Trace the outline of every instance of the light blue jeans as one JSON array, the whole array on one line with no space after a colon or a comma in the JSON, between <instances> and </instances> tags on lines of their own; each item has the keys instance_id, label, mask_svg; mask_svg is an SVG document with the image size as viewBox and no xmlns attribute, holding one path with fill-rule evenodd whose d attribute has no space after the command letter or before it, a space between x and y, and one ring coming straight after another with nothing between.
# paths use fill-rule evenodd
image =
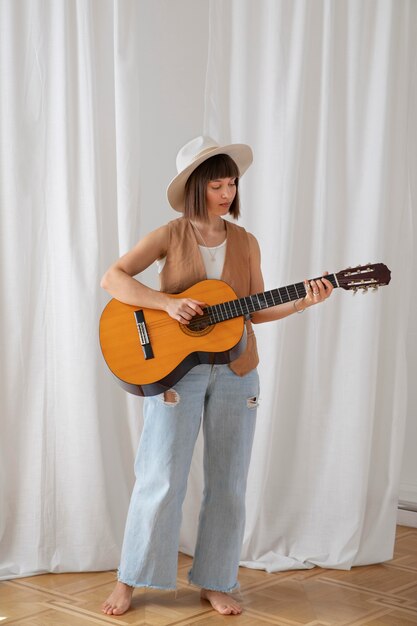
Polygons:
<instances>
[{"instance_id":1,"label":"light blue jeans","mask_svg":"<svg viewBox=\"0 0 417 626\"><path fill-rule=\"evenodd\" d=\"M245 492L254 432L259 389L258 373L255 369L242 378L233 373L227 365L198 365L188 372L174 388L174 396L168 404L163 395L145 398L144 407L144 426L135 463L136 482L132 494L126 525L118 579L131 586L172 589L176 587L177 565L182 508L193 451L202 420L204 436L204 493L200 514L197 540L192 568L189 573L189 582L203 588L227 592L237 587L237 576L245 522Z\"/></svg>"}]
</instances>

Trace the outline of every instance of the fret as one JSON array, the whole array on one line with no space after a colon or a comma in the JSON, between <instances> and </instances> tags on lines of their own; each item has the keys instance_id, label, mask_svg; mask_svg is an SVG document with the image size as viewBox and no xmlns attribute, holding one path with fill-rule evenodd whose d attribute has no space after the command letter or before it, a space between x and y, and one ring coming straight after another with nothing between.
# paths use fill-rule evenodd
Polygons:
<instances>
[{"instance_id":1,"label":"fret","mask_svg":"<svg viewBox=\"0 0 417 626\"><path fill-rule=\"evenodd\" d=\"M279 290L282 300L283 304L284 303L288 302L288 295L286 292L286 288L284 287L282 288L279 289Z\"/></svg>"},{"instance_id":2,"label":"fret","mask_svg":"<svg viewBox=\"0 0 417 626\"><path fill-rule=\"evenodd\" d=\"M241 314L245 315L246 314L244 310L243 311L243 306L242 299L240 299L236 302L238 302L240 307L241 313Z\"/></svg>"},{"instance_id":3,"label":"fret","mask_svg":"<svg viewBox=\"0 0 417 626\"><path fill-rule=\"evenodd\" d=\"M249 299L248 305L250 313L252 313L256 311L256 309L254 305L253 299L253 295L249 295L251 296L248 296L248 301Z\"/></svg>"},{"instance_id":4,"label":"fret","mask_svg":"<svg viewBox=\"0 0 417 626\"><path fill-rule=\"evenodd\" d=\"M296 299L297 297L297 293L295 287L295 285L289 285L287 291L288 291L290 295L290 299L291 301Z\"/></svg>"},{"instance_id":5,"label":"fret","mask_svg":"<svg viewBox=\"0 0 417 626\"><path fill-rule=\"evenodd\" d=\"M219 322L221 321L218 309L219 305L214 305L212 308L213 310L215 322Z\"/></svg>"},{"instance_id":6,"label":"fret","mask_svg":"<svg viewBox=\"0 0 417 626\"><path fill-rule=\"evenodd\" d=\"M298 284L294 285L298 296L300 298L305 297L306 293L306 289L304 283L296 283Z\"/></svg>"},{"instance_id":7,"label":"fret","mask_svg":"<svg viewBox=\"0 0 417 626\"><path fill-rule=\"evenodd\" d=\"M245 314L248 315L249 315L251 311L250 311L247 300L247 297L243 297L245 298L241 298L241 302L245 305L246 309Z\"/></svg>"},{"instance_id":8,"label":"fret","mask_svg":"<svg viewBox=\"0 0 417 626\"><path fill-rule=\"evenodd\" d=\"M270 302L271 303L267 305L269 306L275 306L276 304L272 291L268 291L270 292L267 292L269 297Z\"/></svg>"},{"instance_id":9,"label":"fret","mask_svg":"<svg viewBox=\"0 0 417 626\"><path fill-rule=\"evenodd\" d=\"M274 291L279 299L280 300L279 304L282 304L283 303L282 298L280 294L279 289L275 289Z\"/></svg>"},{"instance_id":10,"label":"fret","mask_svg":"<svg viewBox=\"0 0 417 626\"><path fill-rule=\"evenodd\" d=\"M258 300L260 303L261 308L269 308L267 307L271 305L268 305L267 298L267 292L262 293L258 294Z\"/></svg>"}]
</instances>

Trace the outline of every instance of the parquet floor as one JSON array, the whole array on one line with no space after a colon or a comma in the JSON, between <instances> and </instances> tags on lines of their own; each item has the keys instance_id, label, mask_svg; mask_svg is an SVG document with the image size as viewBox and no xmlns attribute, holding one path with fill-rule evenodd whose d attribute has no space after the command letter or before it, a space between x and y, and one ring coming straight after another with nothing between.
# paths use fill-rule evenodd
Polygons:
<instances>
[{"instance_id":1,"label":"parquet floor","mask_svg":"<svg viewBox=\"0 0 417 626\"><path fill-rule=\"evenodd\" d=\"M113 588L115 572L60 574L49 574L0 582L0 625L43 626L83 626L113 624L135 626L184 626L188 625L213 626L231 623L241 626L265 626L271 624L285 626L408 626L417 623L417 529L398 526L394 559L379 565L354 568L350 571L334 570L316 568L305 571L293 571L270 574L261 571L241 568L239 577L241 585L240 598L245 608L242 616L221 616L211 609L208 603L200 600L198 591L188 585L187 574L191 559L183 554L179 559L177 596L172 592L162 592L151 590L135 590L132 609L123 616L104 616L100 610L101 603Z\"/></svg>"}]
</instances>

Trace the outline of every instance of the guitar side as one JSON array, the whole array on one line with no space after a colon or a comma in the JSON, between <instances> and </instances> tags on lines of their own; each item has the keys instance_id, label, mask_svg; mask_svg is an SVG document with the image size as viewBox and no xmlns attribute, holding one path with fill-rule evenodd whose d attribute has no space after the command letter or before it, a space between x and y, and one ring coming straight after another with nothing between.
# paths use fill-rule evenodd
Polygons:
<instances>
[{"instance_id":1,"label":"guitar side","mask_svg":"<svg viewBox=\"0 0 417 626\"><path fill-rule=\"evenodd\" d=\"M104 359L119 383L125 390L136 395L145 396L156 395L172 387L193 367L202 363L228 363L237 358L245 349L246 341L244 318L240 317L224 321L220 324L214 324L201 331L191 331L187 325L183 325L169 317L165 312L128 305L112 299L104 309L100 321L100 343ZM205 302L208 306L236 298L235 292L225 282L216 280L205 280L183 292L172 296L179 298L188 297ZM140 340L135 312L142 310L153 358L146 358Z\"/></svg>"}]
</instances>

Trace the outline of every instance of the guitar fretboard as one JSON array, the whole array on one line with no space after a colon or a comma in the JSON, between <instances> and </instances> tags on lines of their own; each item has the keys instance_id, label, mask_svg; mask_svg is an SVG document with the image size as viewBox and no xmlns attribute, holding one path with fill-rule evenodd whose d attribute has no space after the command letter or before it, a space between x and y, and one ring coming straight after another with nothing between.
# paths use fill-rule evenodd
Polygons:
<instances>
[{"instance_id":1,"label":"guitar fretboard","mask_svg":"<svg viewBox=\"0 0 417 626\"><path fill-rule=\"evenodd\" d=\"M305 297L306 293L306 289L303 282L294 284L244 297L207 307L204 312L209 318L210 325L240 316L247 316L258 311L299 299ZM339 286L335 274L325 276L335 288Z\"/></svg>"}]
</instances>

